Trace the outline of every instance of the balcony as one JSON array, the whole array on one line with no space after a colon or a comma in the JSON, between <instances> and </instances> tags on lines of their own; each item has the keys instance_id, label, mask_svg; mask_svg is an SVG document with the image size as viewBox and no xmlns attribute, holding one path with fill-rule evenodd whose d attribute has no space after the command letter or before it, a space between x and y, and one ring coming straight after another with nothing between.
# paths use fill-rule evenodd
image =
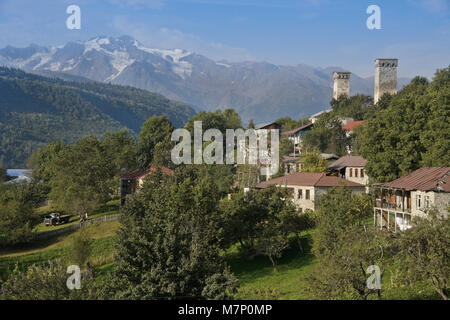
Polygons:
<instances>
[{"instance_id":1,"label":"balcony","mask_svg":"<svg viewBox=\"0 0 450 320\"><path fill-rule=\"evenodd\" d=\"M376 199L374 203L374 207L384 209L389 209L393 211L409 213L411 212L411 208L404 208L404 206L400 203L395 203L389 202L383 199Z\"/></svg>"}]
</instances>

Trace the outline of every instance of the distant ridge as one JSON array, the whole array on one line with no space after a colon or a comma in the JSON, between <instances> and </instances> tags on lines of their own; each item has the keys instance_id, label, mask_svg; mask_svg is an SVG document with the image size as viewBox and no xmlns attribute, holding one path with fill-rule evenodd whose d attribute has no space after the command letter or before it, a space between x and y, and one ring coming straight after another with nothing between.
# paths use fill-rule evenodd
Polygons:
<instances>
[{"instance_id":1,"label":"distant ridge","mask_svg":"<svg viewBox=\"0 0 450 320\"><path fill-rule=\"evenodd\" d=\"M62 46L45 47L34 45L24 48L7 47L0 50L0 64L15 67L35 73L43 73L48 76L54 73L61 78L78 81L94 80L109 83L133 86L161 94L170 99L186 102L203 110L211 110L227 108L234 108L242 117L245 122L253 118L257 123L273 121L277 117L289 116L295 119L307 116L328 108L332 95L332 72L342 68L316 68L303 64L295 66L281 66L263 62L239 62L215 61L201 55L181 49L166 50L147 47L129 36L116 37L98 36L87 41L69 42ZM360 93L373 95L374 78L361 78L352 72L351 85L351 94ZM399 88L408 83L409 79L399 78ZM368 59L367 64L374 63Z\"/></svg>"},{"instance_id":2,"label":"distant ridge","mask_svg":"<svg viewBox=\"0 0 450 320\"><path fill-rule=\"evenodd\" d=\"M132 135L136 136L144 122L153 115L166 115L175 127L182 127L195 112L193 108L185 104L169 100L160 95L139 89L90 81L84 82L66 81L54 78L48 78L14 69L0 67L0 166L11 168L18 167L25 167L27 160L33 151L49 142L62 140L71 143L89 134L102 135L108 131L117 131L126 128Z\"/></svg>"}]
</instances>

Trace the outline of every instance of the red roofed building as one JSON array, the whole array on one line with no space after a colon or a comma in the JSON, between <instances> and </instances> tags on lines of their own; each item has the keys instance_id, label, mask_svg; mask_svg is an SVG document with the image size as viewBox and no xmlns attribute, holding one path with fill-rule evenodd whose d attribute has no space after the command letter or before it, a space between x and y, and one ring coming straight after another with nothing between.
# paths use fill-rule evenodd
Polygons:
<instances>
[{"instance_id":1,"label":"red roofed building","mask_svg":"<svg viewBox=\"0 0 450 320\"><path fill-rule=\"evenodd\" d=\"M415 217L426 217L426 212L432 208L436 208L443 216L448 216L447 208L450 206L450 167L424 167L391 182L385 183L374 184L374 193L375 197L374 208L374 218L376 226L393 231L404 230L411 227L411 220Z\"/></svg>"},{"instance_id":2,"label":"red roofed building","mask_svg":"<svg viewBox=\"0 0 450 320\"><path fill-rule=\"evenodd\" d=\"M347 135L348 136L356 127L360 126L364 126L365 122L366 121L362 120L360 121L352 121L346 124L341 128L345 131L346 131Z\"/></svg>"},{"instance_id":3,"label":"red roofed building","mask_svg":"<svg viewBox=\"0 0 450 320\"><path fill-rule=\"evenodd\" d=\"M330 188L343 185L349 188L354 192L359 193L365 193L365 186L361 184L346 180L336 176L328 176L324 173L297 172L269 180L256 185L256 189L263 189L271 185L275 185L280 187L287 188L292 195L294 203L300 211L311 210L315 210L317 201L321 195L326 194Z\"/></svg>"},{"instance_id":4,"label":"red roofed building","mask_svg":"<svg viewBox=\"0 0 450 320\"><path fill-rule=\"evenodd\" d=\"M142 187L145 177L159 169L155 167L151 167L148 171L141 171L129 173L121 177L120 181L120 185L121 205L125 203L127 195L135 193L138 188ZM170 169L165 167L161 167L161 170L164 175L168 175L173 176L174 172Z\"/></svg>"}]
</instances>

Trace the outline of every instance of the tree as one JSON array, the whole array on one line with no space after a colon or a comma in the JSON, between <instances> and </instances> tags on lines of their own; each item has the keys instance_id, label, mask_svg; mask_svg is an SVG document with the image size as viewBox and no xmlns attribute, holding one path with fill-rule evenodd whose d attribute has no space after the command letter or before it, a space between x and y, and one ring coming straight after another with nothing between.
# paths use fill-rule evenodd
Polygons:
<instances>
[{"instance_id":1,"label":"tree","mask_svg":"<svg viewBox=\"0 0 450 320\"><path fill-rule=\"evenodd\" d=\"M86 213L91 213L98 205L107 201L118 183L113 180L115 173L114 164L108 156L101 142L95 136L89 136L82 139L70 147L71 148L53 160L53 165L55 169L54 175L49 182L51 189L49 196L54 202L56 207L70 213L82 215Z\"/></svg>"},{"instance_id":2,"label":"tree","mask_svg":"<svg viewBox=\"0 0 450 320\"><path fill-rule=\"evenodd\" d=\"M314 124L313 128L304 135L303 147L307 152L311 152L317 149L321 152L329 153L333 153L338 155L342 155L346 153L346 148L348 144L348 140L345 133L342 129L341 121L332 112L322 115Z\"/></svg>"},{"instance_id":3,"label":"tree","mask_svg":"<svg viewBox=\"0 0 450 320\"><path fill-rule=\"evenodd\" d=\"M392 256L392 250L388 240L383 234L378 233L373 229L354 225L346 228L345 232L340 234L339 238L335 240L334 249L328 253L317 255L319 262L316 270L311 277L311 285L310 289L315 297L326 298L349 298L358 297L362 300L366 300L370 294L377 294L378 298L381 299L381 286L368 286L369 277L373 275L374 268L379 268L380 272L379 284L381 284L387 262L388 256ZM312 249L315 255L319 249L315 244Z\"/></svg>"},{"instance_id":4,"label":"tree","mask_svg":"<svg viewBox=\"0 0 450 320\"><path fill-rule=\"evenodd\" d=\"M0 236L2 239L1 246L22 244L30 242L34 238L33 227L36 220L33 209L30 205L14 199L4 203L0 203Z\"/></svg>"},{"instance_id":5,"label":"tree","mask_svg":"<svg viewBox=\"0 0 450 320\"><path fill-rule=\"evenodd\" d=\"M170 152L174 144L171 140L171 135L175 128L173 126L166 116L153 116L146 121L143 125L140 132L138 145L137 160L141 170L148 170L152 163L156 160L158 161L160 165L169 165L170 156Z\"/></svg>"},{"instance_id":6,"label":"tree","mask_svg":"<svg viewBox=\"0 0 450 320\"><path fill-rule=\"evenodd\" d=\"M88 263L91 255L93 241L88 232L86 228L81 228L77 233L74 238L72 242L72 247L71 247L69 259L71 263L77 265L81 268L85 267Z\"/></svg>"},{"instance_id":7,"label":"tree","mask_svg":"<svg viewBox=\"0 0 450 320\"><path fill-rule=\"evenodd\" d=\"M219 244L221 240L221 234L216 213L217 193L213 184L205 179L194 182L188 178L179 183L173 178L164 176L159 171L146 178L142 190L129 199L123 211L121 221L123 225L118 234L117 265L114 274L114 279L111 285L115 298L134 299L171 299L192 297L199 298L225 298L236 289L236 282L227 270L220 254Z\"/></svg>"},{"instance_id":8,"label":"tree","mask_svg":"<svg viewBox=\"0 0 450 320\"><path fill-rule=\"evenodd\" d=\"M337 100L333 99L330 104L332 108L333 113L337 116L342 117L349 117L355 120L362 120L367 118L372 113L375 111L373 107L373 98L370 96L360 94L349 97L342 94Z\"/></svg>"},{"instance_id":9,"label":"tree","mask_svg":"<svg viewBox=\"0 0 450 320\"><path fill-rule=\"evenodd\" d=\"M317 227L313 237L313 252L318 260L318 267L311 277L311 291L315 296L328 298L332 297L345 298L356 296L364 300L371 294L377 293L378 297L381 298L381 290L367 287L367 281L369 276L368 267L374 265L379 267L382 279L387 258L392 256L393 246L385 236L366 226L364 222L371 214L372 209L370 195L355 195L348 189L344 187L338 187L332 189L319 199L319 206L316 212L317 218Z\"/></svg>"},{"instance_id":10,"label":"tree","mask_svg":"<svg viewBox=\"0 0 450 320\"><path fill-rule=\"evenodd\" d=\"M450 82L449 78L450 68L436 71L434 81L430 84L426 78L416 77L396 95L392 97L387 108L376 113L375 117L367 121L362 132L360 151L362 156L368 160L366 167L367 174L377 182L390 181L407 174L423 166L448 166L450 162Z\"/></svg>"},{"instance_id":11,"label":"tree","mask_svg":"<svg viewBox=\"0 0 450 320\"><path fill-rule=\"evenodd\" d=\"M349 137L349 142L350 148L352 155L360 155L361 153L361 146L363 143L362 138L363 140L363 134L364 126L360 125L354 128Z\"/></svg>"},{"instance_id":12,"label":"tree","mask_svg":"<svg viewBox=\"0 0 450 320\"><path fill-rule=\"evenodd\" d=\"M232 109L226 109L222 112L221 110L217 110L213 112L202 111L193 116L188 122L185 127L191 134L193 137L194 129L194 121L202 121L202 128L203 132L209 129L217 129L225 135L226 129L235 129L242 128L241 120L239 115Z\"/></svg>"},{"instance_id":13,"label":"tree","mask_svg":"<svg viewBox=\"0 0 450 320\"><path fill-rule=\"evenodd\" d=\"M0 183L4 182L5 180L6 182L7 177L7 173L6 169L5 169L1 167L0 168Z\"/></svg>"},{"instance_id":14,"label":"tree","mask_svg":"<svg viewBox=\"0 0 450 320\"><path fill-rule=\"evenodd\" d=\"M133 137L125 130L120 131L115 133L111 132L106 132L104 140L102 144L106 154L109 159L113 162L114 168L114 172L116 177L122 174L122 168L129 172L137 169L138 165L136 160L137 156L137 144Z\"/></svg>"},{"instance_id":15,"label":"tree","mask_svg":"<svg viewBox=\"0 0 450 320\"><path fill-rule=\"evenodd\" d=\"M304 172L324 172L326 171L328 167L328 163L324 158L320 156L320 153L316 150L313 151L308 153L309 152L304 152L302 155L302 164L301 171Z\"/></svg>"},{"instance_id":16,"label":"tree","mask_svg":"<svg viewBox=\"0 0 450 320\"><path fill-rule=\"evenodd\" d=\"M61 300L100 299L104 297L102 291L102 282L96 283L93 278L89 278L86 274L81 274L81 289L70 290L67 285L67 281L70 274L67 273L67 266L60 260L56 260L40 265L32 265L25 271L21 271L17 269L12 272L6 282L1 285L0 292L0 299L15 300Z\"/></svg>"},{"instance_id":17,"label":"tree","mask_svg":"<svg viewBox=\"0 0 450 320\"><path fill-rule=\"evenodd\" d=\"M430 282L438 294L445 300L449 300L450 286L450 222L449 218L439 214L437 210L433 209L428 212L427 218L416 217L413 221L413 227L405 231L400 233L399 245L400 249L398 256L398 260L400 263L401 278L406 282L413 283L419 280L426 280Z\"/></svg>"},{"instance_id":18,"label":"tree","mask_svg":"<svg viewBox=\"0 0 450 320\"><path fill-rule=\"evenodd\" d=\"M15 245L24 244L30 242L34 237L34 233L32 230L39 218L35 213L33 207L42 200L39 195L36 195L36 191L37 187L33 184L17 183L7 185L0 185L0 237L2 241L0 241L0 246Z\"/></svg>"},{"instance_id":19,"label":"tree","mask_svg":"<svg viewBox=\"0 0 450 320\"><path fill-rule=\"evenodd\" d=\"M218 193L218 197L225 197L228 193L232 192L233 186L235 179L234 167L231 165L222 164L212 165L203 164L201 165L183 165L176 167L175 171L176 175L178 181L181 182L189 177L193 181L198 180L207 179L213 183Z\"/></svg>"},{"instance_id":20,"label":"tree","mask_svg":"<svg viewBox=\"0 0 450 320\"><path fill-rule=\"evenodd\" d=\"M231 200L223 200L221 203L221 211L224 217L224 222L225 248L238 243L245 256L250 258L255 256L262 255L268 257L274 268L276 267L276 260L288 246L288 235L292 232L298 236L299 232L308 228L298 217L299 216L292 202L287 200L290 196L287 190L273 186L260 190L251 190L247 192L241 192L232 195ZM301 243L299 245L301 249Z\"/></svg>"},{"instance_id":21,"label":"tree","mask_svg":"<svg viewBox=\"0 0 450 320\"><path fill-rule=\"evenodd\" d=\"M28 162L28 167L33 170L33 179L37 181L41 181L44 183L48 183L58 172L58 168L55 167L54 160L62 157L65 153L69 151L69 146L64 142L53 142L40 149L33 153Z\"/></svg>"}]
</instances>

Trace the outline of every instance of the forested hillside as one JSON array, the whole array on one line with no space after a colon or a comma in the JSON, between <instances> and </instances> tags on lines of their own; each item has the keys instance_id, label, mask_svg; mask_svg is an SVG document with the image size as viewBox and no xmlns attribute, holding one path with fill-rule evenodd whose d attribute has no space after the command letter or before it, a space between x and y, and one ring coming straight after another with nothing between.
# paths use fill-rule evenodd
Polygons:
<instances>
[{"instance_id":1,"label":"forested hillside","mask_svg":"<svg viewBox=\"0 0 450 320\"><path fill-rule=\"evenodd\" d=\"M136 135L144 122L153 115L166 115L175 127L182 126L196 112L190 106L169 100L160 95L151 92L130 87L91 82L71 82L34 75L15 69L0 67L0 166L7 167L24 167L27 160L33 151L49 142L60 140L71 143L89 134L101 135L108 131L117 131L121 129L128 129L132 135Z\"/></svg>"}]
</instances>

